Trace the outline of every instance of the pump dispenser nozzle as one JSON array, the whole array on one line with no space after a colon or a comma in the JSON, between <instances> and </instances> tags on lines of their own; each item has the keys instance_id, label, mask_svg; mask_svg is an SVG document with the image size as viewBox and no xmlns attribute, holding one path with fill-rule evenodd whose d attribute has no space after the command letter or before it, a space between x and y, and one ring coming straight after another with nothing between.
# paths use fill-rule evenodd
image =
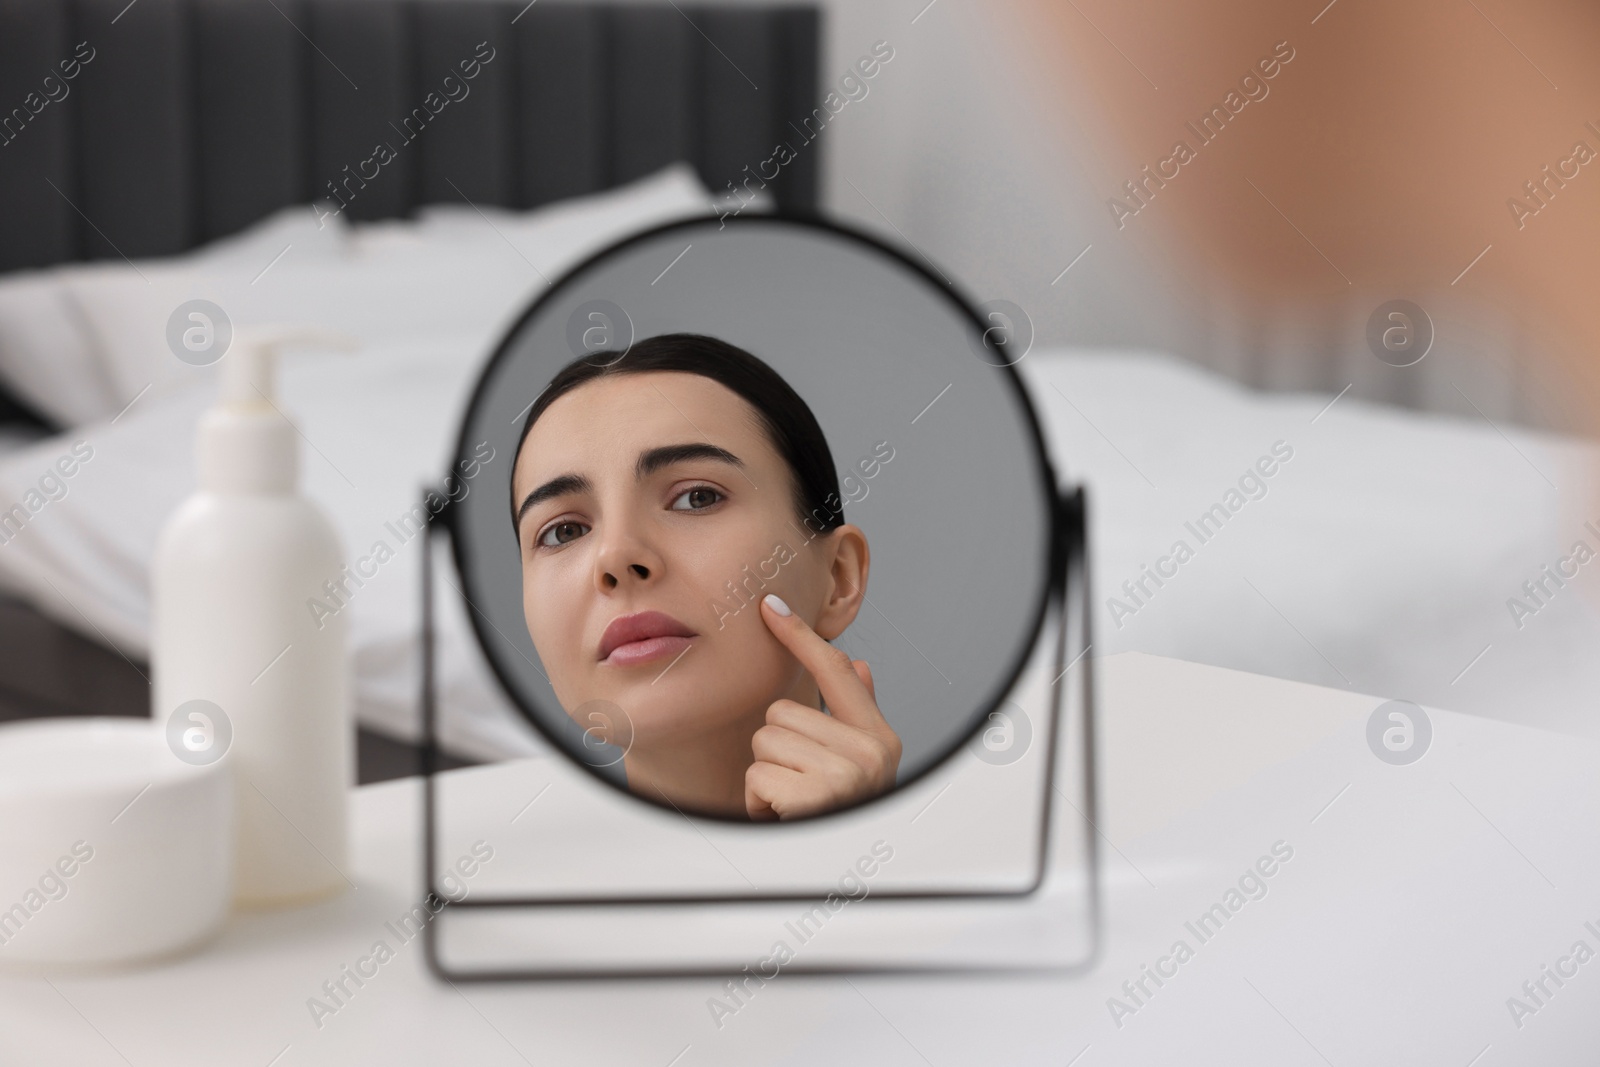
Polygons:
<instances>
[{"instance_id":1,"label":"pump dispenser nozzle","mask_svg":"<svg viewBox=\"0 0 1600 1067\"><path fill-rule=\"evenodd\" d=\"M353 352L360 343L349 335L317 327L288 324L272 324L236 328L228 351L222 359L222 385L220 401L225 404L259 404L275 397L276 356L281 350L291 347L310 347Z\"/></svg>"},{"instance_id":2,"label":"pump dispenser nozzle","mask_svg":"<svg viewBox=\"0 0 1600 1067\"><path fill-rule=\"evenodd\" d=\"M200 487L209 491L229 493L289 492L294 488L297 460L297 433L275 404L276 355L287 347L311 347L349 351L359 346L357 340L347 335L312 326L276 324L236 328L228 351L222 359L222 382L217 404L202 417L197 445Z\"/></svg>"}]
</instances>

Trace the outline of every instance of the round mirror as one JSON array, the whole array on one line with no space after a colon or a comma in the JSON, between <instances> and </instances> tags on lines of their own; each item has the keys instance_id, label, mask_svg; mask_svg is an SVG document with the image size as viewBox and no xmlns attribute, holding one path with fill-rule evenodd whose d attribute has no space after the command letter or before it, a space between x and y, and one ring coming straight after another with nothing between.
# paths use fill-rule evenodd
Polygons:
<instances>
[{"instance_id":1,"label":"round mirror","mask_svg":"<svg viewBox=\"0 0 1600 1067\"><path fill-rule=\"evenodd\" d=\"M1010 306L981 317L945 280L869 237L814 220L749 216L685 221L637 235L600 253L553 284L514 325L483 372L463 422L455 470L479 480L450 509L455 557L475 632L497 677L536 730L599 777L642 799L698 816L746 821L816 817L867 802L922 775L1007 717L1001 708L1039 634L1050 589L1056 486L1037 421L1015 369L1029 339Z\"/></svg>"}]
</instances>

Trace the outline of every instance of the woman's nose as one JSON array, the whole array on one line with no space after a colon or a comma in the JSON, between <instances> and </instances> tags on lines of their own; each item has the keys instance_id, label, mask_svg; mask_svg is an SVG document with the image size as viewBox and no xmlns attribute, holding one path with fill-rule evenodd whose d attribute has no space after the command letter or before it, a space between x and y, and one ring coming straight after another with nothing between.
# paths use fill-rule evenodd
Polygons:
<instances>
[{"instance_id":1,"label":"woman's nose","mask_svg":"<svg viewBox=\"0 0 1600 1067\"><path fill-rule=\"evenodd\" d=\"M602 592L609 592L628 582L644 582L659 574L662 561L646 539L629 527L621 524L613 524L611 529L601 534L595 566L596 585Z\"/></svg>"}]
</instances>

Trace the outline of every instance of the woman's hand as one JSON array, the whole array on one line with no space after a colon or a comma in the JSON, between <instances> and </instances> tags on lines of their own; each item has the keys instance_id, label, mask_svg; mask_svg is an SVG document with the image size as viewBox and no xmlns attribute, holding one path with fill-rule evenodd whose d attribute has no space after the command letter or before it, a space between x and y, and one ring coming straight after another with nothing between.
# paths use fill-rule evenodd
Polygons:
<instances>
[{"instance_id":1,"label":"woman's hand","mask_svg":"<svg viewBox=\"0 0 1600 1067\"><path fill-rule=\"evenodd\" d=\"M774 607L775 596L762 599L760 613L767 626L813 676L831 715L788 699L777 700L767 709L766 724L752 736L754 761L745 774L745 799L748 816L754 820L790 819L824 813L878 796L893 787L903 746L877 706L871 673L866 661L856 661L824 640L801 617Z\"/></svg>"}]
</instances>

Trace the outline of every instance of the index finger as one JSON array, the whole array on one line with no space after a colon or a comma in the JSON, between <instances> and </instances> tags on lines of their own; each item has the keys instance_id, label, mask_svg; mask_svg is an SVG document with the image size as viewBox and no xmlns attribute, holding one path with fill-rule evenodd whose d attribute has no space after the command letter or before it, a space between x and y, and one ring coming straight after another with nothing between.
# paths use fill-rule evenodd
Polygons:
<instances>
[{"instance_id":1,"label":"index finger","mask_svg":"<svg viewBox=\"0 0 1600 1067\"><path fill-rule=\"evenodd\" d=\"M769 593L762 601L762 616L770 630L800 662L815 680L830 712L841 722L860 729L886 728L887 723L868 688L857 671L850 656L818 635L805 620L791 611L781 598Z\"/></svg>"}]
</instances>

